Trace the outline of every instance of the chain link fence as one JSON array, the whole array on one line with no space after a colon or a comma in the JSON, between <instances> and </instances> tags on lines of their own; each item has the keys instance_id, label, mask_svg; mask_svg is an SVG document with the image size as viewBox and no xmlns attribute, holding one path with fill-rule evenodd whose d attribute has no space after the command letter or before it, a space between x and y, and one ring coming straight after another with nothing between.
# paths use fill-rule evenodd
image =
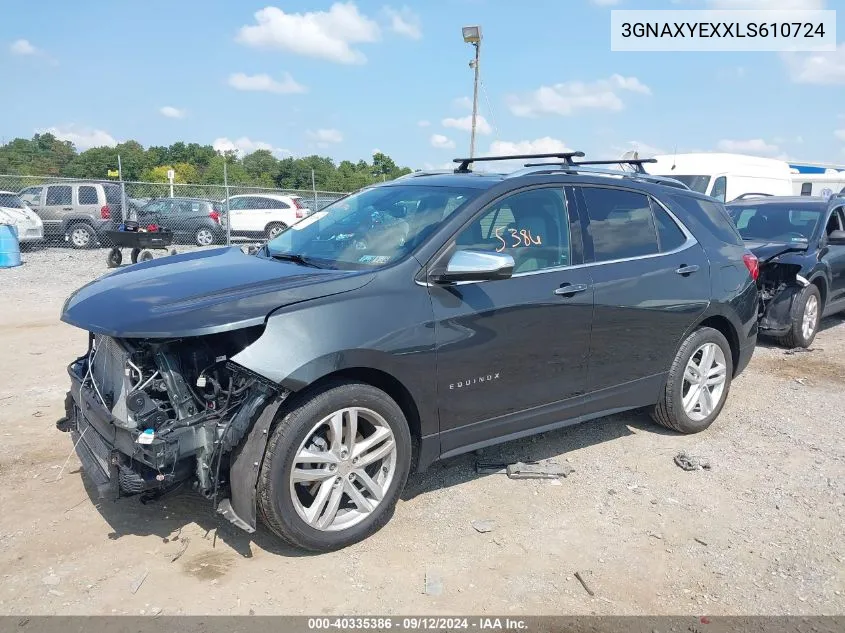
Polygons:
<instances>
[{"instance_id":1,"label":"chain link fence","mask_svg":"<svg viewBox=\"0 0 845 633\"><path fill-rule=\"evenodd\" d=\"M13 208L21 200L23 208L12 219L17 222L19 238L22 244L84 249L120 246L109 233L135 224L147 233L162 233L166 241L171 238L161 228L172 232L172 243L205 247L225 244L262 241L273 237L286 227L346 195L342 192L288 190L237 185L164 183L109 180L85 180L53 177L0 175L0 207Z\"/></svg>"}]
</instances>

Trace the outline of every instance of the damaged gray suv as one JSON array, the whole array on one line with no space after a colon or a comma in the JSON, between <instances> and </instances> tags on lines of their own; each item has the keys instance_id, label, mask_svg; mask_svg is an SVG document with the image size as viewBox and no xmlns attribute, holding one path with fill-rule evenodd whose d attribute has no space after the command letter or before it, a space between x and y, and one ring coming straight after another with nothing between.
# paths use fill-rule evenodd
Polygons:
<instances>
[{"instance_id":1,"label":"damaged gray suv","mask_svg":"<svg viewBox=\"0 0 845 633\"><path fill-rule=\"evenodd\" d=\"M337 549L367 537L388 521L411 470L422 471L438 460L493 444L645 406L658 423L685 434L705 430L723 409L732 381L749 363L757 336L757 259L745 249L722 205L669 179L596 167L573 161L582 153L513 158L560 160L509 174L473 173L464 159L454 173L418 173L355 193L293 225L250 255L234 247L187 253L124 267L81 288L64 305L62 320L90 332L88 350L68 367L71 384L60 429L72 433L83 468L102 496L159 495L189 483L232 523L251 533L259 522L296 547L317 551Z\"/></svg>"}]
</instances>

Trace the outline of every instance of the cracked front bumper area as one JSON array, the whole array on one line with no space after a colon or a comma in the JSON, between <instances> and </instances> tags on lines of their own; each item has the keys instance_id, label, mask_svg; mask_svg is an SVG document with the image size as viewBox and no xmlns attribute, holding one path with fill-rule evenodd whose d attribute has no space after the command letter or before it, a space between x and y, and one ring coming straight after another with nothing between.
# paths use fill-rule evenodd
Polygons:
<instances>
[{"instance_id":1,"label":"cracked front bumper area","mask_svg":"<svg viewBox=\"0 0 845 633\"><path fill-rule=\"evenodd\" d=\"M76 374L73 365L68 369L72 385L65 398L65 417L56 424L58 429L70 433L76 453L88 478L94 484L99 499L116 499L120 497L148 493L162 493L192 476L192 469L188 463L178 463L175 449L162 440L155 440L148 446L136 443L140 432L121 428L116 425L111 413L97 401L96 396L86 387L82 386L82 377Z\"/></svg>"}]
</instances>

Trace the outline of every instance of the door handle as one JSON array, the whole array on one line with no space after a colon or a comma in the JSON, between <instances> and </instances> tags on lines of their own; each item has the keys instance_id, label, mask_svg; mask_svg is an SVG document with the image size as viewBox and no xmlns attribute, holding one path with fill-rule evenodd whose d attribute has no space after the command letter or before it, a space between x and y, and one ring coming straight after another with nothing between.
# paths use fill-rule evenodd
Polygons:
<instances>
[{"instance_id":1,"label":"door handle","mask_svg":"<svg viewBox=\"0 0 845 633\"><path fill-rule=\"evenodd\" d=\"M63 207L62 211L63 210L68 211L72 211L73 209L73 207Z\"/></svg>"},{"instance_id":2,"label":"door handle","mask_svg":"<svg viewBox=\"0 0 845 633\"><path fill-rule=\"evenodd\" d=\"M562 285L554 291L554 294L560 296L573 296L574 294L586 291L589 287L585 284L571 284L567 283Z\"/></svg>"},{"instance_id":3,"label":"door handle","mask_svg":"<svg viewBox=\"0 0 845 633\"><path fill-rule=\"evenodd\" d=\"M685 276L689 275L699 270L699 265L683 265L675 271L678 274Z\"/></svg>"}]
</instances>

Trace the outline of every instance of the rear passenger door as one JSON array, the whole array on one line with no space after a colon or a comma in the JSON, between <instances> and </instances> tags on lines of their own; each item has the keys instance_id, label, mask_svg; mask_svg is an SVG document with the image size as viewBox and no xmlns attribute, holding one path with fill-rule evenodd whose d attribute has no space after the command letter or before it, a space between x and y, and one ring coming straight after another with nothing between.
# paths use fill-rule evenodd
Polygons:
<instances>
[{"instance_id":1,"label":"rear passenger door","mask_svg":"<svg viewBox=\"0 0 845 633\"><path fill-rule=\"evenodd\" d=\"M75 213L80 214L88 215L96 219L101 219L101 208L106 205L100 203L97 187L93 185L80 185L75 187L76 200L75 203Z\"/></svg>"},{"instance_id":2,"label":"rear passenger door","mask_svg":"<svg viewBox=\"0 0 845 633\"><path fill-rule=\"evenodd\" d=\"M50 226L54 228L59 226L63 218L68 215L73 211L73 187L69 185L51 185L46 187L44 202L40 215L45 225Z\"/></svg>"},{"instance_id":3,"label":"rear passenger door","mask_svg":"<svg viewBox=\"0 0 845 633\"><path fill-rule=\"evenodd\" d=\"M830 314L830 308L837 310L842 308L843 303L845 303L845 246L827 244L821 251L821 259L829 266L831 275L831 285L829 292L828 304L826 313ZM832 210L826 224L826 230L828 234L833 230L845 230L845 207L837 207Z\"/></svg>"},{"instance_id":4,"label":"rear passenger door","mask_svg":"<svg viewBox=\"0 0 845 633\"><path fill-rule=\"evenodd\" d=\"M663 206L644 192L612 187L584 186L577 189L584 225L585 256L592 274L595 302L587 387L593 392L605 390L608 398L621 397L626 403L641 396L644 405L654 402L683 336L708 306L710 298L710 277L709 262L703 249L691 234L674 219ZM612 408L612 404L604 398L592 402L596 410Z\"/></svg>"}]
</instances>

